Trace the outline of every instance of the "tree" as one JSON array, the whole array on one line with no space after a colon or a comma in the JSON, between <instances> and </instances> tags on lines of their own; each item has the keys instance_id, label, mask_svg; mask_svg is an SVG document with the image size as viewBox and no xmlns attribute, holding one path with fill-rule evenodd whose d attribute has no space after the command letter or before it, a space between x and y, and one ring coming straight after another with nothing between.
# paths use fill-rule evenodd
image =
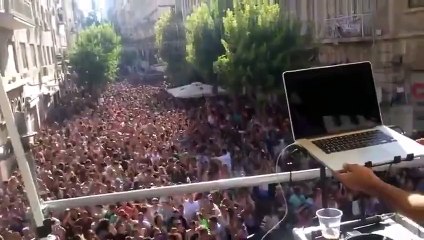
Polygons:
<instances>
[{"instance_id":1,"label":"tree","mask_svg":"<svg viewBox=\"0 0 424 240\"><path fill-rule=\"evenodd\" d=\"M222 15L223 11L220 11L218 4L218 0L213 1L210 6L203 3L200 7L196 8L192 14L187 18L186 25L186 29L187 43L186 48L187 60L201 76L204 83L216 84L216 75L213 69L213 64L217 59L217 58L224 53L224 48L221 42L222 22Z\"/></svg>"},{"instance_id":2,"label":"tree","mask_svg":"<svg viewBox=\"0 0 424 240\"><path fill-rule=\"evenodd\" d=\"M71 52L70 59L70 63L78 74L79 78L79 84L91 92L96 89L100 89L108 82L114 81L117 75L118 69L118 65L120 61L121 51L121 39L116 33L112 25L103 23L105 24L93 25L82 31L79 35Z\"/></svg>"},{"instance_id":3,"label":"tree","mask_svg":"<svg viewBox=\"0 0 424 240\"><path fill-rule=\"evenodd\" d=\"M258 5L258 0L239 0L234 2L234 9L227 11L226 15L223 19L224 31L222 42L225 49L225 54L221 55L214 64L214 69L224 81L225 85L231 90L236 93L240 92L240 88L244 88L248 94L259 93L271 93L282 88L281 73L287 70L306 67L312 64L310 60L315 52L312 41L312 37L307 34L302 34L302 24L290 17L280 12L280 6L276 4L271 4L266 0L261 0Z\"/></svg>"},{"instance_id":4,"label":"tree","mask_svg":"<svg viewBox=\"0 0 424 240\"><path fill-rule=\"evenodd\" d=\"M186 52L185 46L186 40L185 35L185 31L181 16L178 16L174 11L170 11L163 14L156 23L155 28L155 42L160 60L167 64L167 73L170 84L176 86L190 83L193 79L193 70L186 60L185 54Z\"/></svg>"},{"instance_id":5,"label":"tree","mask_svg":"<svg viewBox=\"0 0 424 240\"><path fill-rule=\"evenodd\" d=\"M135 63L137 59L137 53L134 51L122 51L121 54L121 64L125 65L126 66L133 66Z\"/></svg>"},{"instance_id":6,"label":"tree","mask_svg":"<svg viewBox=\"0 0 424 240\"><path fill-rule=\"evenodd\" d=\"M87 17L85 17L83 24L84 28L91 27L89 26L95 25L99 25L100 23L100 21L99 21L97 13L94 11L92 11L88 13Z\"/></svg>"}]
</instances>

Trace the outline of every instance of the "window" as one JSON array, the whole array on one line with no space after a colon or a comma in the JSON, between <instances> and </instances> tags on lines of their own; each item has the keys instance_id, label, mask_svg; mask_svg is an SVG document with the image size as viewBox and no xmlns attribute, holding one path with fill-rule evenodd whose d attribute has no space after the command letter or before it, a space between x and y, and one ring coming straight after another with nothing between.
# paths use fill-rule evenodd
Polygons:
<instances>
[{"instance_id":1,"label":"window","mask_svg":"<svg viewBox=\"0 0 424 240\"><path fill-rule=\"evenodd\" d=\"M41 46L39 46L37 47L38 51L38 61L40 65L40 66L44 66L43 55Z\"/></svg>"},{"instance_id":2,"label":"window","mask_svg":"<svg viewBox=\"0 0 424 240\"><path fill-rule=\"evenodd\" d=\"M55 59L54 49L52 46L50 49L51 53L52 63L54 63Z\"/></svg>"},{"instance_id":3,"label":"window","mask_svg":"<svg viewBox=\"0 0 424 240\"><path fill-rule=\"evenodd\" d=\"M327 0L326 3L326 8L327 18L331 18L334 17L333 10L332 6L329 0Z\"/></svg>"},{"instance_id":4,"label":"window","mask_svg":"<svg viewBox=\"0 0 424 240\"><path fill-rule=\"evenodd\" d=\"M12 43L14 42L10 43L9 42L9 46L12 46L13 52L13 56L15 67L16 72L19 72L18 63L17 53L15 44Z\"/></svg>"},{"instance_id":5,"label":"window","mask_svg":"<svg viewBox=\"0 0 424 240\"><path fill-rule=\"evenodd\" d=\"M47 55L49 55L49 60L51 65L53 62L52 51L52 47L48 47L47 50Z\"/></svg>"},{"instance_id":6,"label":"window","mask_svg":"<svg viewBox=\"0 0 424 240\"><path fill-rule=\"evenodd\" d=\"M49 63L46 53L46 47L43 46L42 48L44 60L45 65L49 65Z\"/></svg>"},{"instance_id":7,"label":"window","mask_svg":"<svg viewBox=\"0 0 424 240\"><path fill-rule=\"evenodd\" d=\"M25 43L20 43L20 50L23 64L23 68L28 69L28 61L26 47Z\"/></svg>"},{"instance_id":8,"label":"window","mask_svg":"<svg viewBox=\"0 0 424 240\"><path fill-rule=\"evenodd\" d=\"M336 3L336 17L344 16L343 15L343 1L346 1L344 0L337 0Z\"/></svg>"},{"instance_id":9,"label":"window","mask_svg":"<svg viewBox=\"0 0 424 240\"><path fill-rule=\"evenodd\" d=\"M415 8L424 7L424 0L409 0L408 3L409 8Z\"/></svg>"},{"instance_id":10,"label":"window","mask_svg":"<svg viewBox=\"0 0 424 240\"><path fill-rule=\"evenodd\" d=\"M46 54L49 60L49 64L52 64L52 58L50 48L52 47L46 47Z\"/></svg>"},{"instance_id":11,"label":"window","mask_svg":"<svg viewBox=\"0 0 424 240\"><path fill-rule=\"evenodd\" d=\"M362 5L362 10L363 12L361 13L370 13L372 11L372 7L371 0L363 0L362 3L363 7Z\"/></svg>"},{"instance_id":12,"label":"window","mask_svg":"<svg viewBox=\"0 0 424 240\"><path fill-rule=\"evenodd\" d=\"M301 18L301 14L302 10L301 1L296 1L295 10L295 12L294 12L297 17L298 15L299 20Z\"/></svg>"},{"instance_id":13,"label":"window","mask_svg":"<svg viewBox=\"0 0 424 240\"><path fill-rule=\"evenodd\" d=\"M34 68L35 67L39 66L37 64L37 62L36 53L34 44L30 44L31 56Z\"/></svg>"},{"instance_id":14,"label":"window","mask_svg":"<svg viewBox=\"0 0 424 240\"><path fill-rule=\"evenodd\" d=\"M46 61L46 65L50 65L51 61L50 63L50 58L48 53L49 51L48 52L48 47L44 47L44 53Z\"/></svg>"},{"instance_id":15,"label":"window","mask_svg":"<svg viewBox=\"0 0 424 240\"><path fill-rule=\"evenodd\" d=\"M311 1L313 2L307 4L308 14L308 20L310 21L314 21L315 19L315 1Z\"/></svg>"},{"instance_id":16,"label":"window","mask_svg":"<svg viewBox=\"0 0 424 240\"><path fill-rule=\"evenodd\" d=\"M352 3L351 8L351 14L354 15L358 14L359 12L359 5L358 0L352 0L351 5Z\"/></svg>"}]
</instances>

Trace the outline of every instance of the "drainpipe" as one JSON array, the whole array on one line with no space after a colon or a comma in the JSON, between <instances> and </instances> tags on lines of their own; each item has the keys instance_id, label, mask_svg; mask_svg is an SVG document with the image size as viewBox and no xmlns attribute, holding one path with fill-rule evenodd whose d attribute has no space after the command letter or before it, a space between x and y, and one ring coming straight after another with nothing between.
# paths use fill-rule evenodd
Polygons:
<instances>
[{"instance_id":1,"label":"drainpipe","mask_svg":"<svg viewBox=\"0 0 424 240\"><path fill-rule=\"evenodd\" d=\"M376 34L375 36L376 28L376 22L377 4L377 0L375 0L372 9L372 15L371 13L372 19L372 46L371 53L372 61L376 61Z\"/></svg>"}]
</instances>

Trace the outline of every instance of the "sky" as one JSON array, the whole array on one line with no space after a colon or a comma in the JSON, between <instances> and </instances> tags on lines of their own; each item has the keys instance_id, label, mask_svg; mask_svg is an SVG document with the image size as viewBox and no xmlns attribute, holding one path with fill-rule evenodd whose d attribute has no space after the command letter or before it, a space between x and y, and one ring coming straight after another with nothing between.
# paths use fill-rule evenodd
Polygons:
<instances>
[{"instance_id":1,"label":"sky","mask_svg":"<svg viewBox=\"0 0 424 240\"><path fill-rule=\"evenodd\" d=\"M92 1L90 0L78 0L78 4L81 10L86 14L92 10L92 6L91 5ZM105 4L105 0L95 0L96 4L98 4L99 8L102 9L103 9Z\"/></svg>"}]
</instances>

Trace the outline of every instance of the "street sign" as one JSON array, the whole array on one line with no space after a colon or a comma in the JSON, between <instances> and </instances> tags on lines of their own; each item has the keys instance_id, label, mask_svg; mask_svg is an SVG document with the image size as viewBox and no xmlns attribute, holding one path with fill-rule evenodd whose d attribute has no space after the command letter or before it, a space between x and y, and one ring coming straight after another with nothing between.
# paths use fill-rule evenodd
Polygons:
<instances>
[{"instance_id":1,"label":"street sign","mask_svg":"<svg viewBox=\"0 0 424 240\"><path fill-rule=\"evenodd\" d=\"M424 100L424 82L417 82L412 85L411 92L415 100Z\"/></svg>"}]
</instances>

